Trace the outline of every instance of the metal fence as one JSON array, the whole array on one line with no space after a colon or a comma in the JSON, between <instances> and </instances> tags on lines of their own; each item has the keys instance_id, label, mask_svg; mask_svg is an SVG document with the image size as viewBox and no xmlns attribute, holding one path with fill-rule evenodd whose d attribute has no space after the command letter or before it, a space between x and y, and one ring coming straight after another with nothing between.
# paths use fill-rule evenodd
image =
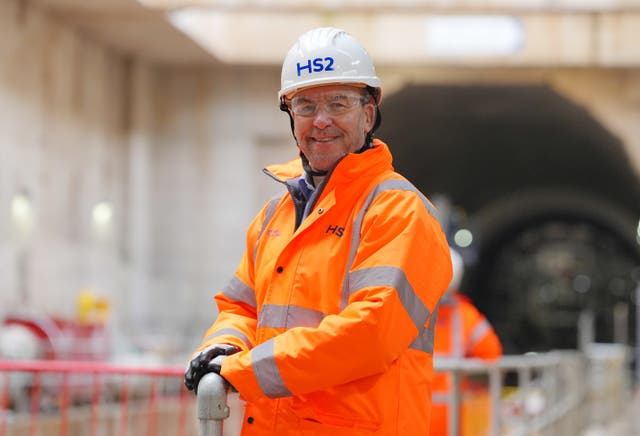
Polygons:
<instances>
[{"instance_id":1,"label":"metal fence","mask_svg":"<svg viewBox=\"0 0 640 436\"><path fill-rule=\"evenodd\" d=\"M89 362L37 361L0 361L0 436L37 436L41 435L82 436L173 435L186 436L239 435L243 410L237 393L228 392L226 382L216 374L207 375L201 381L196 405L195 397L183 388L183 367L150 367ZM471 359L435 359L435 370L450 373L454 387L448 394L449 436L578 435L592 422L605 422L621 409L628 396L630 385L627 353L624 347L610 344L594 344L584 352L562 351L516 356L506 356L494 363ZM461 387L462 380L473 379L475 400L464 414L464 404L470 400ZM481 419L471 425L465 425L475 417Z\"/></svg>"},{"instance_id":2,"label":"metal fence","mask_svg":"<svg viewBox=\"0 0 640 436\"><path fill-rule=\"evenodd\" d=\"M568 435L579 434L583 424L581 415L586 396L586 376L588 366L583 354L576 352L551 352L519 356L506 356L493 364L474 359L435 359L435 371L449 373L452 380L452 387L448 396L448 426L450 435L551 435ZM475 377L476 385L486 385L486 390L476 389L475 395L486 397L484 414L490 418L486 420L487 425L465 425L465 420L472 419L462 413L464 402L469 400L462 395L461 380L470 376Z\"/></svg>"},{"instance_id":3,"label":"metal fence","mask_svg":"<svg viewBox=\"0 0 640 436\"><path fill-rule=\"evenodd\" d=\"M171 366L153 367L87 362L53 361L24 361L0 360L0 436L37 436L41 435L80 436L117 436L138 435L159 436L168 435L189 436L197 434L195 415L195 398L182 386L183 368Z\"/></svg>"},{"instance_id":4,"label":"metal fence","mask_svg":"<svg viewBox=\"0 0 640 436\"><path fill-rule=\"evenodd\" d=\"M622 344L593 344L587 346L583 352L573 351L555 351L504 357L494 363L471 359L435 359L435 371L450 373L454 387L448 394L448 427L450 436L515 436L523 435L552 436L577 435L594 425L600 426L621 418L632 392L632 380L629 362L630 350ZM467 377L475 377L476 386L485 386L485 390L476 388L472 395L483 397L487 401L471 403L475 409L471 414L463 407L469 399L461 382ZM481 422L468 423L479 415L489 418Z\"/></svg>"}]
</instances>

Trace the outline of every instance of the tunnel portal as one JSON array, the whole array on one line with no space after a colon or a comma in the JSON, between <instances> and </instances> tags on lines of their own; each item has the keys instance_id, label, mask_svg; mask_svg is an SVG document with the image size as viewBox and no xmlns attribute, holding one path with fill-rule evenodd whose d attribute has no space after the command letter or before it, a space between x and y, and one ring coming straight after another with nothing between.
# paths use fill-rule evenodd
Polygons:
<instances>
[{"instance_id":1,"label":"tunnel portal","mask_svg":"<svg viewBox=\"0 0 640 436\"><path fill-rule=\"evenodd\" d=\"M457 223L450 228L451 218L445 224L449 239L458 227L471 228L475 242L460 250L468 265L462 289L490 319L504 343L506 353L577 347L577 325L579 314L592 313L595 317L596 341L610 342L615 339L633 341L635 305L634 290L640 279L640 252L636 238L640 208L640 185L621 143L586 110L544 85L410 85L385 99L382 106L383 122L377 136L388 143L394 155L394 167L430 197L445 196L453 205ZM616 323L616 319L624 324L623 332Z\"/></svg>"}]
</instances>

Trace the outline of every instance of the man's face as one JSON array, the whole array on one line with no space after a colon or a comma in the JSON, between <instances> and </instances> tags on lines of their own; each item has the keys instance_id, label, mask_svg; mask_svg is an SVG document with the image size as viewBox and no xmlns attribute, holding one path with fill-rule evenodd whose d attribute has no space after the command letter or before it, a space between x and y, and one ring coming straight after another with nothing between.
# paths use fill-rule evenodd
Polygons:
<instances>
[{"instance_id":1,"label":"man's face","mask_svg":"<svg viewBox=\"0 0 640 436\"><path fill-rule=\"evenodd\" d=\"M364 144L366 135L373 126L375 114L375 107L370 98L364 89L345 85L328 85L306 89L294 95L290 103L291 110L294 121L294 133L300 149L308 159L312 169L319 171L327 170L344 155L359 150Z\"/></svg>"}]
</instances>

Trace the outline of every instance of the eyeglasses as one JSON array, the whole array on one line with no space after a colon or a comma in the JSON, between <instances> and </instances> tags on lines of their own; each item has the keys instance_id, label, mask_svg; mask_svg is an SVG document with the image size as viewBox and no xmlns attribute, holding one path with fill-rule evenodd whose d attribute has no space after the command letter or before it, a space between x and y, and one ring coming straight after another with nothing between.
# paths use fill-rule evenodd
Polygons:
<instances>
[{"instance_id":1,"label":"eyeglasses","mask_svg":"<svg viewBox=\"0 0 640 436\"><path fill-rule=\"evenodd\" d=\"M363 105L369 102L368 98L362 95L349 95L339 94L323 98L320 102L301 96L295 96L290 103L290 108L295 115L305 117L310 117L316 114L321 105L325 113L331 116L339 116L344 114L351 110L358 105Z\"/></svg>"}]
</instances>

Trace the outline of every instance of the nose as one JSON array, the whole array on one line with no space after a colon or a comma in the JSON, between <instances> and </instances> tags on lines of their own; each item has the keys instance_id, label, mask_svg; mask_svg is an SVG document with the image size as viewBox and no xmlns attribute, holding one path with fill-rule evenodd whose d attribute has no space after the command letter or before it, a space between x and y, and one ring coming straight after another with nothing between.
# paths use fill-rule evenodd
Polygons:
<instances>
[{"instance_id":1,"label":"nose","mask_svg":"<svg viewBox=\"0 0 640 436\"><path fill-rule=\"evenodd\" d=\"M322 129L328 126L332 123L332 119L325 109L324 105L319 105L313 119L313 124L316 128Z\"/></svg>"}]
</instances>

